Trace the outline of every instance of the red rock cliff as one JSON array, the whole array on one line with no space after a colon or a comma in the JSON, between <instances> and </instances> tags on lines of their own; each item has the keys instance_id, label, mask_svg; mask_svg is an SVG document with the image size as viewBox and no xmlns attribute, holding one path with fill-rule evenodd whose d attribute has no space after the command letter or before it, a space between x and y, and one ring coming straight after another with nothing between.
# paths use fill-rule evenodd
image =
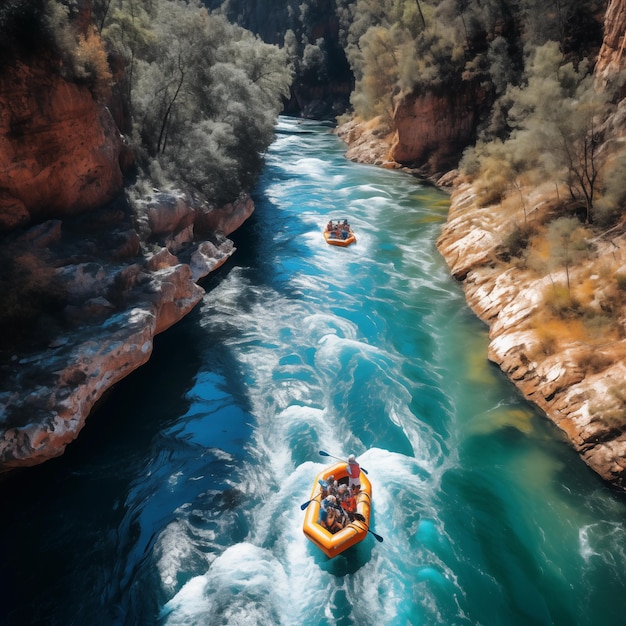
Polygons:
<instances>
[{"instance_id":1,"label":"red rock cliff","mask_svg":"<svg viewBox=\"0 0 626 626\"><path fill-rule=\"evenodd\" d=\"M123 148L122 138L107 108L96 102L87 88L64 80L49 63L25 64L17 61L0 73L0 232L35 221L74 214L101 206L113 198L122 189L122 174L119 161Z\"/></svg>"},{"instance_id":2,"label":"red rock cliff","mask_svg":"<svg viewBox=\"0 0 626 626\"><path fill-rule=\"evenodd\" d=\"M393 121L396 130L393 139L390 155L393 160L399 163L424 165L427 173L431 174L455 167L463 149L473 141L475 131L477 114L477 105L482 99L469 85L466 91L454 94L446 93L439 95L431 92L424 94L407 96L398 103L394 112Z\"/></svg>"}]
</instances>

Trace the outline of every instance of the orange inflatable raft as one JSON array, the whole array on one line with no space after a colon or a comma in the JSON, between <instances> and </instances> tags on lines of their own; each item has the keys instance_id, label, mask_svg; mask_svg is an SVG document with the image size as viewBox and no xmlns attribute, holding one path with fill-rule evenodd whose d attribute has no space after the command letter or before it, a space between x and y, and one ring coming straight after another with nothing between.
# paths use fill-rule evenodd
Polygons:
<instances>
[{"instance_id":1,"label":"orange inflatable raft","mask_svg":"<svg viewBox=\"0 0 626 626\"><path fill-rule=\"evenodd\" d=\"M356 237L350 226L347 222L347 220L341 221L331 221L327 225L323 233L325 241L330 245L346 247L356 242Z\"/></svg>"},{"instance_id":2,"label":"orange inflatable raft","mask_svg":"<svg viewBox=\"0 0 626 626\"><path fill-rule=\"evenodd\" d=\"M357 519L351 522L344 528L333 535L325 528L318 523L320 510L321 491L320 480L326 481L332 474L339 483L348 483L347 463L342 462L328 467L318 474L315 479L310 501L307 507L303 527L303 531L307 538L331 559L364 539L368 533L370 521L371 508L372 486L364 472L360 473L361 490L357 498Z\"/></svg>"}]
</instances>

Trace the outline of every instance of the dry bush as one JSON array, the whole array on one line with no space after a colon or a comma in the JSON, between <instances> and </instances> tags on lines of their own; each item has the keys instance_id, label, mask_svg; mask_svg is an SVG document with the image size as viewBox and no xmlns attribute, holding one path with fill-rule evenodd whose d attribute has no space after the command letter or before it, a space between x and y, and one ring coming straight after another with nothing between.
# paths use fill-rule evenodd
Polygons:
<instances>
[{"instance_id":1,"label":"dry bush","mask_svg":"<svg viewBox=\"0 0 626 626\"><path fill-rule=\"evenodd\" d=\"M77 79L86 83L94 95L100 99L105 99L110 93L112 81L112 74L108 63L105 45L95 28L91 25L85 36L79 35L78 42L73 54L74 73Z\"/></svg>"},{"instance_id":2,"label":"dry bush","mask_svg":"<svg viewBox=\"0 0 626 626\"><path fill-rule=\"evenodd\" d=\"M536 328L536 335L540 345L542 354L548 356L557 352L563 333L563 324L561 320L557 320L549 317L544 317L540 319Z\"/></svg>"},{"instance_id":3,"label":"dry bush","mask_svg":"<svg viewBox=\"0 0 626 626\"><path fill-rule=\"evenodd\" d=\"M625 274L617 273L619 274L615 274L616 285L618 290L621 292L626 292L626 274Z\"/></svg>"},{"instance_id":4,"label":"dry bush","mask_svg":"<svg viewBox=\"0 0 626 626\"><path fill-rule=\"evenodd\" d=\"M554 283L553 285L546 288L544 292L544 303L553 317L563 319L570 319L580 317L580 313L581 303L567 287L567 285L558 283Z\"/></svg>"},{"instance_id":5,"label":"dry bush","mask_svg":"<svg viewBox=\"0 0 626 626\"><path fill-rule=\"evenodd\" d=\"M592 407L590 407L592 413L609 428L621 431L626 428L626 386L623 384L616 383L608 388L608 393Z\"/></svg>"},{"instance_id":6,"label":"dry bush","mask_svg":"<svg viewBox=\"0 0 626 626\"><path fill-rule=\"evenodd\" d=\"M598 350L590 349L579 359L579 366L585 371L591 374L597 374L603 371L613 364L614 359L611 357Z\"/></svg>"},{"instance_id":7,"label":"dry bush","mask_svg":"<svg viewBox=\"0 0 626 626\"><path fill-rule=\"evenodd\" d=\"M536 232L534 228L526 224L520 225L516 223L516 225L506 238L501 248L498 252L498 257L505 261L509 261L514 258L524 262L524 257L532 236ZM524 266L525 262L520 265Z\"/></svg>"},{"instance_id":8,"label":"dry bush","mask_svg":"<svg viewBox=\"0 0 626 626\"><path fill-rule=\"evenodd\" d=\"M505 177L498 175L484 175L476 181L475 186L478 203L482 206L491 206L499 203L505 195L508 185Z\"/></svg>"}]
</instances>

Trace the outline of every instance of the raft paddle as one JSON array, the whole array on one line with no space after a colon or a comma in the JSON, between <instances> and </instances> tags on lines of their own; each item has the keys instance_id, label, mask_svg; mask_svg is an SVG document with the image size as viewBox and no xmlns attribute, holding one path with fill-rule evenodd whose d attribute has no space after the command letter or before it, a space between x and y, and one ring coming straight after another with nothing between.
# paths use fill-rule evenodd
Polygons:
<instances>
[{"instance_id":1,"label":"raft paddle","mask_svg":"<svg viewBox=\"0 0 626 626\"><path fill-rule=\"evenodd\" d=\"M363 523L367 526L367 531L371 533L376 539L378 541L382 543L383 541L383 537L379 535L370 529L367 525L367 523L365 518L362 514L358 513L354 513L354 518L359 521Z\"/></svg>"},{"instance_id":2,"label":"raft paddle","mask_svg":"<svg viewBox=\"0 0 626 626\"><path fill-rule=\"evenodd\" d=\"M349 463L345 460L338 457L336 457L320 449L319 453L321 456L330 457L346 463L346 464ZM367 470L366 470L362 467L360 467L361 471L362 471L366 474L368 474Z\"/></svg>"},{"instance_id":3,"label":"raft paddle","mask_svg":"<svg viewBox=\"0 0 626 626\"><path fill-rule=\"evenodd\" d=\"M315 496L314 498L302 504L300 508L302 509L300 510L305 510L312 501L316 500L318 496ZM320 493L319 495L321 495Z\"/></svg>"}]
</instances>

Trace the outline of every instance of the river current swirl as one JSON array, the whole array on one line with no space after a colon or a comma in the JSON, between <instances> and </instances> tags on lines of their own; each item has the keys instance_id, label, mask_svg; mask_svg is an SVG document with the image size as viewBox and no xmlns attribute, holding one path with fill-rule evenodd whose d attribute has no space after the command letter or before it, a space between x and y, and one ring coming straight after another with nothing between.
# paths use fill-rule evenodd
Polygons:
<instances>
[{"instance_id":1,"label":"river current swirl","mask_svg":"<svg viewBox=\"0 0 626 626\"><path fill-rule=\"evenodd\" d=\"M205 280L206 298L184 321L157 338L152 360L109 393L64 457L0 481L3 512L0 523L1 624L323 625L616 626L626 623L626 504L590 471L545 418L534 411L487 358L487 329L471 313L434 244L449 207L446 195L405 173L351 163L344 158L344 146L325 124L281 118L255 197L256 213L234 236L238 251L227 265ZM303 510L315 475L330 459L318 455L321 449L341 459L354 452L367 472L374 490L372 528L384 541L372 536L330 561L302 533ZM328 219L349 218L359 241L346 249L326 245L320 233Z\"/></svg>"}]
</instances>

